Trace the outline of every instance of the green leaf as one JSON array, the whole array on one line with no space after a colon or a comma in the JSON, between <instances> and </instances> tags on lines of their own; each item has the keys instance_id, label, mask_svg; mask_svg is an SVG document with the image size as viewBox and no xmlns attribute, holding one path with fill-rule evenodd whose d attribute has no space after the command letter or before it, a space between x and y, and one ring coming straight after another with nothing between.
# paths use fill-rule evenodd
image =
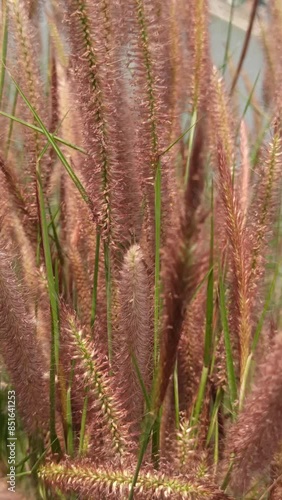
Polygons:
<instances>
[{"instance_id":1,"label":"green leaf","mask_svg":"<svg viewBox=\"0 0 282 500\"><path fill-rule=\"evenodd\" d=\"M233 410L237 399L237 387L234 366L232 351L228 322L228 318L225 299L225 290L223 281L222 276L220 276L219 283L219 296L221 319L223 329L225 346L226 358L227 375L229 390L231 406Z\"/></svg>"},{"instance_id":2,"label":"green leaf","mask_svg":"<svg viewBox=\"0 0 282 500\"><path fill-rule=\"evenodd\" d=\"M79 191L83 199L88 202L90 201L85 190L83 186L70 165L62 152L58 146L54 138L53 137L44 125L42 121L34 108L23 92L20 87L10 73L10 76L16 87L19 93L30 110L36 120L51 146L52 146L58 157L72 180Z\"/></svg>"}]
</instances>

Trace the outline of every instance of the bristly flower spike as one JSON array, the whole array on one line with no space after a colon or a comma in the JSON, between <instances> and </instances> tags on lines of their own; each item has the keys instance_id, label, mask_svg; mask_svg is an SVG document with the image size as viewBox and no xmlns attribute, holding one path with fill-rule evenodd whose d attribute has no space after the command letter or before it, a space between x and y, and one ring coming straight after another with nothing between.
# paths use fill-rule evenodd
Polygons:
<instances>
[{"instance_id":1,"label":"bristly flower spike","mask_svg":"<svg viewBox=\"0 0 282 500\"><path fill-rule=\"evenodd\" d=\"M113 496L115 499L120 500L127 498L132 481L133 469L114 469L110 466L106 467L97 467L93 464L86 462L71 463L66 461L60 464L50 464L41 468L39 472L39 477L47 484L54 488L58 488L65 493L77 493L80 497L103 498L107 496ZM167 498L172 498L176 500L202 500L206 499L213 500L228 500L228 495L218 489L212 482L198 479L196 480L187 476L177 475L173 477L168 477L164 474L152 470L140 473L135 489L135 497L141 500L151 499L155 500Z\"/></svg>"},{"instance_id":2,"label":"bristly flower spike","mask_svg":"<svg viewBox=\"0 0 282 500\"><path fill-rule=\"evenodd\" d=\"M9 259L3 246L0 251L0 347L3 358L15 390L15 397L23 423L29 434L42 431L48 431L50 411L48 381L48 366L36 336L36 327L35 320L31 318L27 311L22 291L14 273Z\"/></svg>"},{"instance_id":3,"label":"bristly flower spike","mask_svg":"<svg viewBox=\"0 0 282 500\"><path fill-rule=\"evenodd\" d=\"M150 292L149 281L143 255L140 246L135 244L130 247L125 256L119 284L120 316L120 323L119 330L116 336L117 352L117 376L121 378L121 382L124 388L124 403L132 420L138 424L140 431L140 423L145 410L144 405L144 397L138 376L141 376L147 392L149 392L151 379L152 363L151 355L153 343L150 313Z\"/></svg>"}]
</instances>

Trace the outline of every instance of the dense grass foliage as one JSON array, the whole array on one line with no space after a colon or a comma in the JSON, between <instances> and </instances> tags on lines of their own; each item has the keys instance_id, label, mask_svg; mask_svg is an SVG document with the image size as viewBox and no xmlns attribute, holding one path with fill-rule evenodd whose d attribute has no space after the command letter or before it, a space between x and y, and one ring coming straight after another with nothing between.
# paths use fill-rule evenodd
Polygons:
<instances>
[{"instance_id":1,"label":"dense grass foliage","mask_svg":"<svg viewBox=\"0 0 282 500\"><path fill-rule=\"evenodd\" d=\"M229 49L231 20L223 65L215 69L210 53L208 0L34 0L2 0L1 20L0 129L0 470L4 482L11 469L11 449L7 445L15 424L16 448L14 460L16 488L29 498L50 499L125 499L282 499L282 374L281 291L282 93L282 0L270 0L268 26L261 22L261 41L265 54L264 101L260 103L245 76L247 94L243 116L238 111L237 81L244 72L243 65L259 3L254 0L238 66L234 67ZM10 420L15 396L17 418L12 425ZM244 121L247 111L251 118L251 127Z\"/></svg>"}]
</instances>

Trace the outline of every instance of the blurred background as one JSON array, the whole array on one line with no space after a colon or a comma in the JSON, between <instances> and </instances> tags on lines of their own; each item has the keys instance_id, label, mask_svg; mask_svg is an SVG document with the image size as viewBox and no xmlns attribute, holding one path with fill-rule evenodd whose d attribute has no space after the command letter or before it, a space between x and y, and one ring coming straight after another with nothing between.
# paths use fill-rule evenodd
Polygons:
<instances>
[{"instance_id":1,"label":"blurred background","mask_svg":"<svg viewBox=\"0 0 282 500\"><path fill-rule=\"evenodd\" d=\"M210 28L212 55L214 63L218 68L222 68L227 55L227 62L223 72L228 83L231 80L239 60L249 22L251 9L253 4L253 0L232 0L214 0L210 0L210 9L211 15ZM242 115L251 93L255 96L254 102L261 106L263 101L263 87L262 87L264 68L263 61L262 31L264 22L267 16L267 0L260 0L250 42L237 87L237 92L239 113ZM246 121L248 126L253 128L254 124L253 112L249 108L246 113ZM229 35L229 43L228 54L226 54L226 42Z\"/></svg>"}]
</instances>

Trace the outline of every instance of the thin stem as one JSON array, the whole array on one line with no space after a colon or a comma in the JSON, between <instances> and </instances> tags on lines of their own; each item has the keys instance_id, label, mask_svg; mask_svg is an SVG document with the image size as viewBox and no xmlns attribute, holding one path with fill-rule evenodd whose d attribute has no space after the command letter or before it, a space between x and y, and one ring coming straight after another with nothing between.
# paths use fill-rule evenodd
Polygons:
<instances>
[{"instance_id":1,"label":"thin stem","mask_svg":"<svg viewBox=\"0 0 282 500\"><path fill-rule=\"evenodd\" d=\"M158 362L159 346L159 326L160 304L160 250L161 228L161 169L160 162L158 162L156 171L155 182L155 287L154 320L154 367L156 372Z\"/></svg>"},{"instance_id":2,"label":"thin stem","mask_svg":"<svg viewBox=\"0 0 282 500\"><path fill-rule=\"evenodd\" d=\"M230 43L232 30L233 14L234 14L235 0L232 0L229 22L228 27L227 42L226 40L225 50L224 59L222 67L223 74L224 74L227 66L227 62L228 58Z\"/></svg>"},{"instance_id":3,"label":"thin stem","mask_svg":"<svg viewBox=\"0 0 282 500\"><path fill-rule=\"evenodd\" d=\"M99 265L100 243L100 232L101 231L97 230L96 239L96 247L95 258L93 287L92 298L91 320L91 321L90 325L92 329L94 326L95 321L96 317L97 301L98 279Z\"/></svg>"},{"instance_id":4,"label":"thin stem","mask_svg":"<svg viewBox=\"0 0 282 500\"><path fill-rule=\"evenodd\" d=\"M248 28L246 33L244 42L241 54L237 68L232 82L230 93L230 95L232 95L235 88L242 68L248 48L251 37L251 35L255 18L257 9L258 8L259 0L254 0L249 22Z\"/></svg>"},{"instance_id":5,"label":"thin stem","mask_svg":"<svg viewBox=\"0 0 282 500\"><path fill-rule=\"evenodd\" d=\"M107 315L107 325L108 347L108 356L110 367L112 364L112 292L111 273L110 252L108 244L105 241L104 246L105 267L106 281L106 293Z\"/></svg>"}]
</instances>

